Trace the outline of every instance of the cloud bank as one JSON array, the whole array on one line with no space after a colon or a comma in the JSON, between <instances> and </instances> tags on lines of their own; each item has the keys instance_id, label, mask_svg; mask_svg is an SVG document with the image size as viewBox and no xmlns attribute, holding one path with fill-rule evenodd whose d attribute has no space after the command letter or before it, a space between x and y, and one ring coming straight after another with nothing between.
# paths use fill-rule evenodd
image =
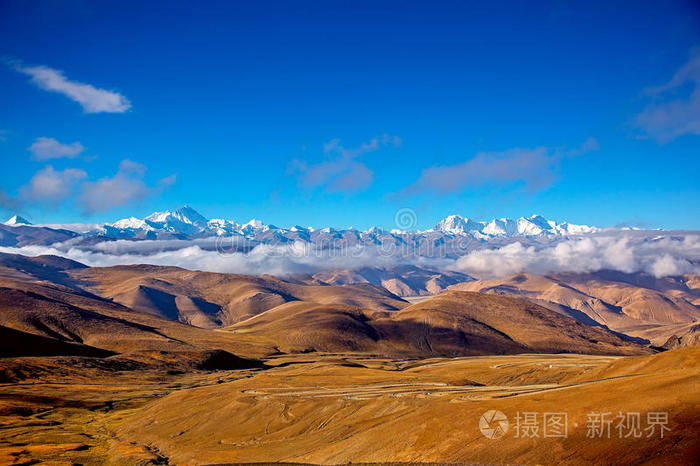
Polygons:
<instances>
[{"instance_id":1,"label":"cloud bank","mask_svg":"<svg viewBox=\"0 0 700 466\"><path fill-rule=\"evenodd\" d=\"M0 252L34 256L46 254L58 255L92 266L105 266L137 264L170 265L193 270L254 275L269 274L283 277L303 273L310 273L330 269L351 269L370 266L393 265L397 263L396 258L384 256L374 248L353 248L342 253L330 250L317 250L305 243L299 242L283 246L259 245L248 252L224 252L214 249L205 249L209 244L183 241L182 247L171 249L175 244L162 245L163 241L121 241L99 243L89 249L82 249L68 242L48 246L0 247ZM111 253L118 250L122 251L117 254ZM437 261L428 261L431 265Z\"/></svg>"},{"instance_id":2,"label":"cloud bank","mask_svg":"<svg viewBox=\"0 0 700 466\"><path fill-rule=\"evenodd\" d=\"M525 271L540 274L563 272L590 272L607 269L629 273L636 272L645 272L658 277L691 273L700 273L700 232L679 237L667 236L640 239L624 235L592 236L566 240L542 247L528 246L518 242L495 249L486 249L474 251L457 259L452 268L482 278L502 277Z\"/></svg>"},{"instance_id":3,"label":"cloud bank","mask_svg":"<svg viewBox=\"0 0 700 466\"><path fill-rule=\"evenodd\" d=\"M407 257L392 250L371 246L355 246L342 249L320 248L300 241L282 245L257 245L247 252L237 252L235 241L247 241L240 238L207 238L196 240L150 240L132 241L126 240L106 241L85 245L73 240L48 246L2 247L0 252L30 255L50 254L63 256L93 266L106 266L132 264L172 265L194 270L257 275L270 274L284 277L301 273L311 273L323 270L413 264L440 270L455 270L480 278L502 277L525 271L540 274L563 272L590 272L606 269L628 272L645 272L658 277L688 273L700 273L700 232L672 233L629 233L617 231L613 233L575 237L549 244L529 245L517 242L497 248L475 250L463 256L454 258Z\"/></svg>"}]
</instances>

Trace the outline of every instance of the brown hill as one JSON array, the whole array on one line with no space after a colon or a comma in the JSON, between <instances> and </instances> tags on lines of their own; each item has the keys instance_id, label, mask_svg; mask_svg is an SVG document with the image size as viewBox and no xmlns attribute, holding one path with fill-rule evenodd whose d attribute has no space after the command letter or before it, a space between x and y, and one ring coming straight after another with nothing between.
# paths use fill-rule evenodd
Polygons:
<instances>
[{"instance_id":1,"label":"brown hill","mask_svg":"<svg viewBox=\"0 0 700 466\"><path fill-rule=\"evenodd\" d=\"M33 281L40 281L63 284L69 286L73 285L73 281L68 274L69 270L88 268L84 264L61 257L49 255L43 255L34 257L30 257L17 254L12 254L0 253L0 277L11 278Z\"/></svg>"},{"instance_id":2,"label":"brown hill","mask_svg":"<svg viewBox=\"0 0 700 466\"><path fill-rule=\"evenodd\" d=\"M451 285L474 279L468 275L452 271L438 271L413 265L399 265L401 266L373 267L365 267L357 269L340 269L318 272L312 275L313 280L332 285L339 285L359 283L369 283L382 286L398 296L404 297L409 296L421 296L437 294Z\"/></svg>"},{"instance_id":3,"label":"brown hill","mask_svg":"<svg viewBox=\"0 0 700 466\"><path fill-rule=\"evenodd\" d=\"M260 314L226 329L242 338L274 345L283 352L324 351L336 352L349 351L360 351L391 355L428 356L432 355L453 356L488 354L513 354L531 352L574 352L592 354L640 354L648 350L601 328L592 327L522 299L474 293L451 291L397 311L369 311L347 306L333 306L308 303L289 303Z\"/></svg>"},{"instance_id":4,"label":"brown hill","mask_svg":"<svg viewBox=\"0 0 700 466\"><path fill-rule=\"evenodd\" d=\"M625 334L650 340L655 344L660 345L679 328L700 319L700 289L696 287L697 277L691 275L659 279L645 274L625 274L620 272L602 271L597 273L579 274L554 274L544 276L522 273L502 279L482 280L453 285L451 289L522 297L587 323L596 323Z\"/></svg>"},{"instance_id":5,"label":"brown hill","mask_svg":"<svg viewBox=\"0 0 700 466\"><path fill-rule=\"evenodd\" d=\"M76 233L68 230L34 226L25 226L19 225L11 226L0 223L0 246L4 246L19 247L33 245L47 245L72 239L80 236Z\"/></svg>"},{"instance_id":6,"label":"brown hill","mask_svg":"<svg viewBox=\"0 0 700 466\"><path fill-rule=\"evenodd\" d=\"M85 345L67 342L51 338L24 332L0 325L0 357L4 358L11 357L34 356L79 356L102 357L110 356L116 353L109 351Z\"/></svg>"},{"instance_id":7,"label":"brown hill","mask_svg":"<svg viewBox=\"0 0 700 466\"><path fill-rule=\"evenodd\" d=\"M691 346L700 346L700 324L694 324L689 326L685 332L680 332L671 336L664 344L663 347L667 349L673 349Z\"/></svg>"},{"instance_id":8,"label":"brown hill","mask_svg":"<svg viewBox=\"0 0 700 466\"><path fill-rule=\"evenodd\" d=\"M49 258L26 259L19 256L6 259L5 272L0 278L0 324L21 331L66 342L83 344L121 353L152 351L171 352L221 350L258 356L275 352L336 351L356 351L398 356L455 356L485 354L514 354L528 352L575 352L595 354L634 354L646 351L643 347L624 340L602 328L591 327L521 299L463 292L448 292L410 306L384 289L371 284L333 286L297 284L267 276L257 277L189 271L177 268L142 265L101 268L90 268ZM216 326L235 323L224 331L212 331ZM62 283L50 283L48 277L58 277Z\"/></svg>"},{"instance_id":9,"label":"brown hill","mask_svg":"<svg viewBox=\"0 0 700 466\"><path fill-rule=\"evenodd\" d=\"M285 353L321 351L330 352L357 351L362 352L377 352L379 336L366 313L359 308L342 305L328 305L296 301L284 304L250 318L225 329L240 338L263 342L276 349Z\"/></svg>"},{"instance_id":10,"label":"brown hill","mask_svg":"<svg viewBox=\"0 0 700 466\"><path fill-rule=\"evenodd\" d=\"M621 354L638 352L639 348L606 330L587 325L522 299L502 296L491 296L481 293L450 291L413 305L396 314L396 319L427 323L432 327L448 329L462 328L465 323L476 322L504 337L504 344L510 341L526 347L531 352L575 352L593 354ZM488 339L495 339L496 335L486 333Z\"/></svg>"},{"instance_id":11,"label":"brown hill","mask_svg":"<svg viewBox=\"0 0 700 466\"><path fill-rule=\"evenodd\" d=\"M226 274L191 271L178 268L139 265L77 270L69 272L74 279L83 283L85 289L134 309L208 328L231 325L290 301L302 301L333 305L345 305L378 310L396 310L405 307L407 303L383 288L370 284L359 284L339 286L309 285L290 282L266 275L258 277L235 274Z\"/></svg>"},{"instance_id":12,"label":"brown hill","mask_svg":"<svg viewBox=\"0 0 700 466\"><path fill-rule=\"evenodd\" d=\"M191 326L157 316L133 310L115 302L78 290L57 284L27 280L0 278L0 325L31 334L45 337L64 342L82 344L121 353L129 353L143 351L162 351L166 352L224 350L236 353L241 352L252 355L263 355L269 350L254 342L241 343L225 332L216 332Z\"/></svg>"}]
</instances>

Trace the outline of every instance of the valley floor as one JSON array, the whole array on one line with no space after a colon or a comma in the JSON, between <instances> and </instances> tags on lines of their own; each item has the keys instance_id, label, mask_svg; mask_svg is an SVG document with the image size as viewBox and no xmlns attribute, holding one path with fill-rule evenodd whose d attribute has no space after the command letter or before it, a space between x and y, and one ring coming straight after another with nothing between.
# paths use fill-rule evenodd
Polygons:
<instances>
[{"instance_id":1,"label":"valley floor","mask_svg":"<svg viewBox=\"0 0 700 466\"><path fill-rule=\"evenodd\" d=\"M700 348L683 348L651 356L519 355L408 360L373 357L363 354L310 353L266 358L264 368L232 371L170 371L80 364L92 358L20 358L0 360L0 369L21 367L22 381L0 384L0 464L30 464L47 461L53 464L206 464L248 462L288 462L321 464L399 462L563 464L606 463L631 464L693 464L700 455ZM63 365L60 375L45 369L53 364Z\"/></svg>"}]
</instances>

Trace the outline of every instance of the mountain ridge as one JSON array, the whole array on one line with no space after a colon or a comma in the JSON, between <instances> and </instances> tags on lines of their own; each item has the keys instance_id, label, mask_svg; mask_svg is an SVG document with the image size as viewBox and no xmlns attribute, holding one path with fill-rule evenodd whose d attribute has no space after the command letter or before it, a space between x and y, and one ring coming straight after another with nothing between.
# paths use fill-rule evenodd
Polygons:
<instances>
[{"instance_id":1,"label":"mountain ridge","mask_svg":"<svg viewBox=\"0 0 700 466\"><path fill-rule=\"evenodd\" d=\"M274 231L281 233L287 240L306 239L312 233L321 233L329 235L343 235L350 232L360 236L375 237L383 235L420 234L439 233L458 236L470 236L478 240L485 240L498 237L530 237L578 235L600 231L602 228L583 225L577 225L566 222L559 223L537 214L526 217L493 219L489 221L479 221L456 214L449 215L427 230L397 228L389 230L375 226L362 231L351 227L343 229L328 227L318 229L296 225L289 228L282 228L254 219L244 223L222 218L207 219L188 204L176 209L155 212L142 218L128 217L110 223L106 222L88 229L88 234L121 238L134 238L157 239L158 234L168 234L182 237L239 236L253 238L259 234ZM15 216L4 224L10 225L20 224L31 225L21 217Z\"/></svg>"}]
</instances>

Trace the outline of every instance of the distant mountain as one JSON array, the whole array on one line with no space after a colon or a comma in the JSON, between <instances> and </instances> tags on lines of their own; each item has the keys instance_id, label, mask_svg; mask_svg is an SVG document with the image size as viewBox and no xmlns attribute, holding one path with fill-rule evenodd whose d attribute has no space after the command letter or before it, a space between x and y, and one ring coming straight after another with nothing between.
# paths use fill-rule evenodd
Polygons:
<instances>
[{"instance_id":1,"label":"distant mountain","mask_svg":"<svg viewBox=\"0 0 700 466\"><path fill-rule=\"evenodd\" d=\"M689 326L685 332L680 332L680 337L676 334L672 335L664 344L663 347L667 349L672 349L691 346L700 346L700 324L694 324Z\"/></svg>"},{"instance_id":2,"label":"distant mountain","mask_svg":"<svg viewBox=\"0 0 700 466\"><path fill-rule=\"evenodd\" d=\"M650 353L649 349L625 340L603 328L590 326L522 299L477 293L449 291L396 311L371 311L343 305L322 305L308 301L288 302L240 322L224 330L244 335L257 341L272 340L281 352L309 352L313 351L336 352L358 351L391 356L467 356L472 355L565 352L589 354L637 354Z\"/></svg>"},{"instance_id":3,"label":"distant mountain","mask_svg":"<svg viewBox=\"0 0 700 466\"><path fill-rule=\"evenodd\" d=\"M465 236L478 240L488 240L496 238L521 237L527 238L550 237L585 234L600 231L600 228L566 223L558 223L538 215L513 219L504 218L487 221L478 221L458 215L451 215L442 220L429 230L405 230L397 229L387 230L377 227L372 227L366 230L325 228L317 229L296 225L289 228L282 228L264 223L256 218L244 223L221 218L207 219L190 206L186 205L173 211L155 212L143 218L127 217L114 222L95 225L66 225L64 229L71 229L82 234L119 238L148 239L168 239L175 238L186 239L225 236L239 236L251 239L294 241L298 240L314 242L316 238L327 239L353 238L360 242L373 242L384 237L395 237L410 238L440 235ZM15 215L4 225L32 225L25 219ZM56 227L52 225L38 225L45 227Z\"/></svg>"},{"instance_id":4,"label":"distant mountain","mask_svg":"<svg viewBox=\"0 0 700 466\"><path fill-rule=\"evenodd\" d=\"M648 340L660 347L672 335L683 335L693 325L700 321L700 289L697 275L658 278L644 273L628 273L602 270L594 273L563 273L543 275L520 273L506 278L472 281L449 286L449 289L519 297L593 325L602 325L615 331ZM692 334L683 340L692 340Z\"/></svg>"},{"instance_id":5,"label":"distant mountain","mask_svg":"<svg viewBox=\"0 0 700 466\"><path fill-rule=\"evenodd\" d=\"M140 265L94 268L53 256L30 257L0 253L0 334L17 342L46 347L38 354L85 354L108 355L101 349L113 352L158 351L160 359L166 352L201 351L214 348L232 352L244 347L258 354L285 352L329 351L334 352L358 351L392 356L455 356L533 352L577 352L587 354L640 354L652 351L598 326L590 326L522 299L485 294L450 291L412 305L378 286L369 283L334 286L323 284L303 285L268 276L253 277L244 275L188 271L180 268ZM35 353L23 350L10 355L30 355ZM7 346L0 345L0 353L8 351Z\"/></svg>"},{"instance_id":6,"label":"distant mountain","mask_svg":"<svg viewBox=\"0 0 700 466\"><path fill-rule=\"evenodd\" d=\"M80 236L77 232L61 229L49 228L45 227L19 223L12 225L4 224L0 224L0 246L11 247L20 247L34 245L49 245L73 239Z\"/></svg>"},{"instance_id":7,"label":"distant mountain","mask_svg":"<svg viewBox=\"0 0 700 466\"><path fill-rule=\"evenodd\" d=\"M33 224L21 216L15 215L9 219L3 224L11 226L18 225L31 225Z\"/></svg>"},{"instance_id":8,"label":"distant mountain","mask_svg":"<svg viewBox=\"0 0 700 466\"><path fill-rule=\"evenodd\" d=\"M466 234L476 232L482 233L485 225L485 222L477 222L471 219L457 215L450 215L436 224L433 228L434 231L441 231L445 233L456 234Z\"/></svg>"},{"instance_id":9,"label":"distant mountain","mask_svg":"<svg viewBox=\"0 0 700 466\"><path fill-rule=\"evenodd\" d=\"M125 218L111 224L105 224L97 231L107 236L157 239L159 233L185 237L209 230L207 220L193 208L186 205L173 211L156 212L142 219L134 217Z\"/></svg>"},{"instance_id":10,"label":"distant mountain","mask_svg":"<svg viewBox=\"0 0 700 466\"><path fill-rule=\"evenodd\" d=\"M93 228L88 234L113 238L146 239L183 239L231 237L267 244L282 244L297 241L328 245L332 247L364 244L404 246L421 245L434 246L446 242L454 242L456 238L462 245L467 241L486 242L511 238L556 238L597 232L599 228L552 221L538 215L513 219L502 218L489 221L478 221L458 215L450 215L427 231L394 229L389 231L376 227L365 230L324 228L318 229L296 225L290 228L281 228L255 219L242 223L226 219L207 219L189 205L172 211L156 212L143 218L129 217Z\"/></svg>"},{"instance_id":11,"label":"distant mountain","mask_svg":"<svg viewBox=\"0 0 700 466\"><path fill-rule=\"evenodd\" d=\"M506 218L496 219L486 222L481 222L457 215L450 215L434 226L432 230L455 235L470 235L480 239L486 239L490 237L511 237L515 236L534 237L549 235L555 236L591 233L601 230L599 228L565 223L559 223L547 219L540 215L533 215L527 218L523 217L514 220Z\"/></svg>"},{"instance_id":12,"label":"distant mountain","mask_svg":"<svg viewBox=\"0 0 700 466\"><path fill-rule=\"evenodd\" d=\"M312 279L331 285L341 285L357 283L369 283L381 286L400 297L433 295L439 293L451 285L471 281L475 279L466 274L454 271L439 271L408 264L389 267L364 267L357 269L340 269L323 271L313 274Z\"/></svg>"},{"instance_id":13,"label":"distant mountain","mask_svg":"<svg viewBox=\"0 0 700 466\"><path fill-rule=\"evenodd\" d=\"M378 310L397 310L408 304L382 287L366 283L338 286L329 286L324 283L294 283L268 275L257 277L235 274L225 274L191 271L173 267L140 265L100 268L70 269L69 273L76 283L85 283L83 289L138 311L206 328L230 325L290 301L308 300L321 304L340 304Z\"/></svg>"}]
</instances>

